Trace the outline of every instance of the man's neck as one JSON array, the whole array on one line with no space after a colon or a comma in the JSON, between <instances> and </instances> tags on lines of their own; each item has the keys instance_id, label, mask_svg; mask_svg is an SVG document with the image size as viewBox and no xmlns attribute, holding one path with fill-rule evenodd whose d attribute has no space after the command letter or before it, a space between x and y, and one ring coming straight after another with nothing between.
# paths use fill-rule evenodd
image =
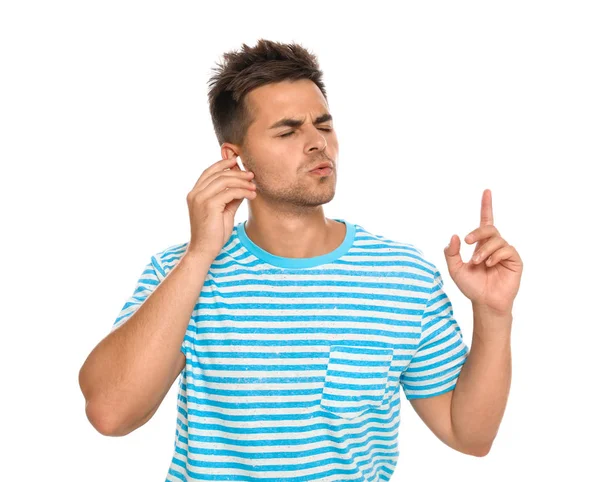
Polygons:
<instances>
[{"instance_id":1,"label":"man's neck","mask_svg":"<svg viewBox=\"0 0 600 482\"><path fill-rule=\"evenodd\" d=\"M345 224L334 220L326 218L321 208L313 213L303 216L258 216L251 213L245 225L245 230L248 238L262 249L276 256L291 258L309 258L328 254L341 245L345 237L346 229Z\"/></svg>"}]
</instances>

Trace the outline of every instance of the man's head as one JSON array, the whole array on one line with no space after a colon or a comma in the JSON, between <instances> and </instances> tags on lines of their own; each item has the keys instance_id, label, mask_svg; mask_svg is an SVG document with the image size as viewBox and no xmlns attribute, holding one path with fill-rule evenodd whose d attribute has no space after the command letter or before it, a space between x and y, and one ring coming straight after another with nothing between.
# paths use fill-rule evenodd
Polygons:
<instances>
[{"instance_id":1,"label":"man's head","mask_svg":"<svg viewBox=\"0 0 600 482\"><path fill-rule=\"evenodd\" d=\"M216 75L211 78L209 95L210 113L224 159L232 151L239 156L246 169L253 172L258 196L253 202L265 202L286 209L321 206L334 197L337 171L338 142L328 104L324 85L316 57L298 44L282 44L261 39L253 49L244 44L241 52L227 52ZM333 174L322 176L309 172L323 161L334 165Z\"/></svg>"}]
</instances>

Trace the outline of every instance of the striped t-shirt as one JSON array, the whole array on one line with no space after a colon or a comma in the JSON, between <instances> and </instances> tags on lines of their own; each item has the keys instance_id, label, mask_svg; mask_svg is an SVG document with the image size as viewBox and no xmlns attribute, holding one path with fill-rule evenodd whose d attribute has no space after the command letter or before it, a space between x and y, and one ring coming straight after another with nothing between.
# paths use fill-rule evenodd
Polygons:
<instances>
[{"instance_id":1,"label":"striped t-shirt","mask_svg":"<svg viewBox=\"0 0 600 482\"><path fill-rule=\"evenodd\" d=\"M272 255L251 241L245 231L245 223L240 221L210 267L181 346L187 362L179 378L174 451L165 481L388 481L398 461L398 430L400 423L400 386L407 399L430 397L453 390L468 351L438 270L415 246L372 234L360 226L338 218L347 227L344 241L328 254L310 258L288 258ZM126 322L184 255L187 242L169 247L151 257L132 294L113 324L112 330Z\"/></svg>"}]
</instances>

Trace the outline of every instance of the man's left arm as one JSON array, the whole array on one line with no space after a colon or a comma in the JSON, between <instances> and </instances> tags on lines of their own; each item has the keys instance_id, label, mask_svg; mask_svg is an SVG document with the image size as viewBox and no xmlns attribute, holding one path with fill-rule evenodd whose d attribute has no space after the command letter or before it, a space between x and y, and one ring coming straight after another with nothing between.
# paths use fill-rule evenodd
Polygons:
<instances>
[{"instance_id":1,"label":"man's left arm","mask_svg":"<svg viewBox=\"0 0 600 482\"><path fill-rule=\"evenodd\" d=\"M505 315L502 320L493 319L495 315L485 312L482 308L473 307L474 324L473 337L468 356L462 367L454 390L433 397L409 399L415 411L432 432L443 442L450 447L465 454L481 457L487 455L497 434L506 406L510 388L512 367L511 362L510 329L513 315ZM490 331L489 326L502 327L506 329Z\"/></svg>"},{"instance_id":2,"label":"man's left arm","mask_svg":"<svg viewBox=\"0 0 600 482\"><path fill-rule=\"evenodd\" d=\"M450 412L452 432L459 446L468 448L471 453L479 456L486 455L490 450L499 428L506 406L510 389L512 369L511 356L511 333L512 315L503 315L502 319L493 319L495 315L489 313L482 309L473 307L474 326L470 352L462 368L452 395Z\"/></svg>"},{"instance_id":3,"label":"man's left arm","mask_svg":"<svg viewBox=\"0 0 600 482\"><path fill-rule=\"evenodd\" d=\"M450 275L463 294L472 301L474 323L471 347L458 377L454 389L437 396L411 400L415 410L432 431L446 444L464 453L481 456L488 453L497 434L507 403L511 380L511 336L513 303L519 289L523 266L522 260L515 248L502 238L494 223L490 189L485 189L482 198L480 226L464 238L468 244L477 243L471 260L463 262L460 252L460 238L453 235L444 252Z\"/></svg>"}]
</instances>

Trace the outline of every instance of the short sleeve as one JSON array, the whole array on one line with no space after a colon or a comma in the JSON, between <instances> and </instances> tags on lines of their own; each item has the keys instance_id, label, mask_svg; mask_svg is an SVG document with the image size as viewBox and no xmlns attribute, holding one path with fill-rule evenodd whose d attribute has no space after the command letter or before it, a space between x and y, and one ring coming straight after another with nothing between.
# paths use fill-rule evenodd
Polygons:
<instances>
[{"instance_id":1,"label":"short sleeve","mask_svg":"<svg viewBox=\"0 0 600 482\"><path fill-rule=\"evenodd\" d=\"M152 256L149 262L144 268L137 282L134 290L130 297L125 302L114 322L111 328L111 332L115 330L126 322L139 308L150 295L158 286L164 278L164 271L155 256Z\"/></svg>"},{"instance_id":2,"label":"short sleeve","mask_svg":"<svg viewBox=\"0 0 600 482\"><path fill-rule=\"evenodd\" d=\"M452 304L443 289L443 281L439 271L434 269L433 284L429 293L426 305L421 317L421 336L416 350L409 364L399 378L402 385L407 399L424 398L436 396L454 389L463 364L466 362L469 350L463 339L462 331L454 318Z\"/></svg>"}]
</instances>

